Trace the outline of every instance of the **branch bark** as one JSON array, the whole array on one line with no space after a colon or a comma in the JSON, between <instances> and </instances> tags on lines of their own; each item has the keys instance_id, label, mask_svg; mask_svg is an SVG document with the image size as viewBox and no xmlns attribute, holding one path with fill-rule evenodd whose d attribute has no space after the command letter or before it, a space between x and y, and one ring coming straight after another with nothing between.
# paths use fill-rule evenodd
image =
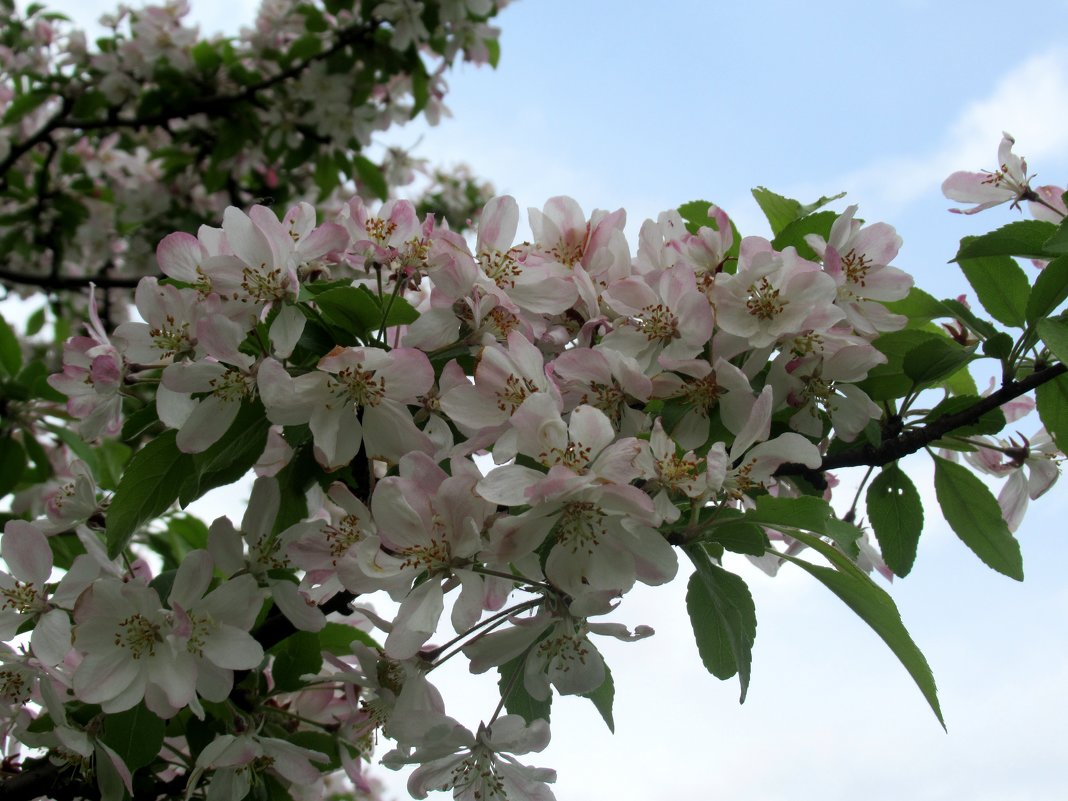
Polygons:
<instances>
[{"instance_id":1,"label":"branch bark","mask_svg":"<svg viewBox=\"0 0 1068 801\"><path fill-rule=\"evenodd\" d=\"M1010 382L961 411L940 417L920 428L909 429L877 445L865 444L856 448L828 456L820 467L814 470L804 465L793 463L783 464L776 472L777 476L802 476L818 486L825 485L824 472L840 468L860 466L882 466L918 451L957 429L975 423L985 414L1068 372L1068 368L1063 364L1055 364L1036 371L1021 380Z\"/></svg>"}]
</instances>

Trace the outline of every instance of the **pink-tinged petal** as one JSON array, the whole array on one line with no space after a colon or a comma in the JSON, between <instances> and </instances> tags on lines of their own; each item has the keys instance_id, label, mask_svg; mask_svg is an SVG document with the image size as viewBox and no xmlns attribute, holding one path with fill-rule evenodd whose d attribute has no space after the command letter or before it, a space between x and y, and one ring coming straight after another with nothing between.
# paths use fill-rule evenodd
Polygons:
<instances>
[{"instance_id":1,"label":"pink-tinged petal","mask_svg":"<svg viewBox=\"0 0 1068 801\"><path fill-rule=\"evenodd\" d=\"M228 518L221 517L214 520L209 529L207 548L213 558L216 566L226 575L231 575L245 567L243 544L242 538ZM253 507L250 502L249 508L250 512Z\"/></svg>"},{"instance_id":2,"label":"pink-tinged petal","mask_svg":"<svg viewBox=\"0 0 1068 801\"><path fill-rule=\"evenodd\" d=\"M15 577L26 583L39 586L44 584L48 579L53 565L53 555L46 536L38 528L27 522L20 520L10 520L5 525L3 534L0 538L0 553Z\"/></svg>"},{"instance_id":3,"label":"pink-tinged petal","mask_svg":"<svg viewBox=\"0 0 1068 801\"><path fill-rule=\"evenodd\" d=\"M161 421L170 428L180 429L188 418L197 404L195 400L188 393L171 390L161 383L156 391L156 401L157 413Z\"/></svg>"},{"instance_id":4,"label":"pink-tinged petal","mask_svg":"<svg viewBox=\"0 0 1068 801\"><path fill-rule=\"evenodd\" d=\"M203 646L203 656L220 668L236 670L246 670L256 668L263 659L263 648L248 632L227 624L220 624L217 630L208 636Z\"/></svg>"},{"instance_id":5,"label":"pink-tinged petal","mask_svg":"<svg viewBox=\"0 0 1068 801\"><path fill-rule=\"evenodd\" d=\"M316 459L326 469L337 469L347 464L355 457L363 438L363 429L352 407L343 407L336 409L317 407L313 409L309 423L314 438Z\"/></svg>"},{"instance_id":6,"label":"pink-tinged petal","mask_svg":"<svg viewBox=\"0 0 1068 801\"><path fill-rule=\"evenodd\" d=\"M396 348L389 352L389 362L378 371L384 380L386 394L390 399L407 403L416 403L419 397L427 393L433 385L434 377L433 368L426 354L413 348Z\"/></svg>"},{"instance_id":7,"label":"pink-tinged petal","mask_svg":"<svg viewBox=\"0 0 1068 801\"><path fill-rule=\"evenodd\" d=\"M200 273L201 264L207 253L197 238L188 233L178 232L167 235L156 248L157 261L162 272L172 278L191 284L199 283L205 277Z\"/></svg>"},{"instance_id":8,"label":"pink-tinged petal","mask_svg":"<svg viewBox=\"0 0 1068 801\"><path fill-rule=\"evenodd\" d=\"M469 662L470 672L476 674L482 673L493 667L503 664L520 655L552 624L552 617L546 616L502 630L496 631L486 636L475 639L463 647L463 651Z\"/></svg>"},{"instance_id":9,"label":"pink-tinged petal","mask_svg":"<svg viewBox=\"0 0 1068 801\"><path fill-rule=\"evenodd\" d=\"M1023 519L1028 503L1027 483L1021 470L1017 469L1010 474L998 497L998 503L1005 521L1010 531L1015 531Z\"/></svg>"},{"instance_id":10,"label":"pink-tinged petal","mask_svg":"<svg viewBox=\"0 0 1068 801\"><path fill-rule=\"evenodd\" d=\"M479 620L483 611L483 581L482 577L468 570L457 570L455 574L461 580L461 591L453 606L450 620L456 633L464 633L473 627Z\"/></svg>"},{"instance_id":11,"label":"pink-tinged petal","mask_svg":"<svg viewBox=\"0 0 1068 801\"><path fill-rule=\"evenodd\" d=\"M323 612L300 591L298 585L286 580L268 580L273 601L285 616L298 630L314 632L319 631L325 626L326 620Z\"/></svg>"},{"instance_id":12,"label":"pink-tinged petal","mask_svg":"<svg viewBox=\"0 0 1068 801\"><path fill-rule=\"evenodd\" d=\"M212 556L207 550L198 549L190 552L184 557L176 573L170 594L168 603L173 607L177 605L189 609L201 599L211 583L214 566Z\"/></svg>"},{"instance_id":13,"label":"pink-tinged petal","mask_svg":"<svg viewBox=\"0 0 1068 801\"><path fill-rule=\"evenodd\" d=\"M109 651L89 653L82 661L73 675L73 687L76 697L87 703L103 703L115 698L129 688L140 684L143 693L143 679L140 665L132 659L128 651L120 648L115 648ZM135 699L129 706L137 704Z\"/></svg>"},{"instance_id":14,"label":"pink-tinged petal","mask_svg":"<svg viewBox=\"0 0 1068 801\"><path fill-rule=\"evenodd\" d=\"M242 574L224 582L205 596L197 605L195 611L200 614L208 614L213 620L246 630L250 630L254 624L265 596L265 591L260 588L254 578L248 574Z\"/></svg>"},{"instance_id":15,"label":"pink-tinged petal","mask_svg":"<svg viewBox=\"0 0 1068 801\"><path fill-rule=\"evenodd\" d=\"M71 625L69 617L65 611L58 609L53 609L39 618L31 636L31 646L34 654L41 663L48 667L53 667L63 662L71 648Z\"/></svg>"},{"instance_id":16,"label":"pink-tinged petal","mask_svg":"<svg viewBox=\"0 0 1068 801\"><path fill-rule=\"evenodd\" d=\"M173 364L165 368L161 377L161 382L163 386L172 391L186 394L210 391L213 382L226 373L228 368L224 365L216 361L185 361Z\"/></svg>"},{"instance_id":17,"label":"pink-tinged petal","mask_svg":"<svg viewBox=\"0 0 1068 801\"><path fill-rule=\"evenodd\" d=\"M524 466L512 464L495 468L476 484L476 492L483 498L492 503L508 506L521 506L530 503L530 494L534 486L546 478L544 473Z\"/></svg>"},{"instance_id":18,"label":"pink-tinged petal","mask_svg":"<svg viewBox=\"0 0 1068 801\"><path fill-rule=\"evenodd\" d=\"M485 206L479 221L476 250L480 252L490 250L507 251L514 241L517 230L519 217L519 206L512 196L499 196L491 199Z\"/></svg>"},{"instance_id":19,"label":"pink-tinged petal","mask_svg":"<svg viewBox=\"0 0 1068 801\"><path fill-rule=\"evenodd\" d=\"M387 637L384 647L386 654L392 658L401 660L413 657L435 632L443 610L443 595L440 582L431 578L412 590L402 603L394 621L394 627Z\"/></svg>"},{"instance_id":20,"label":"pink-tinged petal","mask_svg":"<svg viewBox=\"0 0 1068 801\"><path fill-rule=\"evenodd\" d=\"M288 304L283 304L269 331L269 338L276 356L283 359L288 358L302 335L307 319L297 306Z\"/></svg>"},{"instance_id":21,"label":"pink-tinged petal","mask_svg":"<svg viewBox=\"0 0 1068 801\"><path fill-rule=\"evenodd\" d=\"M240 401L225 399L212 395L202 399L193 410L183 424L176 437L176 445L182 453L202 453L222 438L236 418L241 407Z\"/></svg>"},{"instance_id":22,"label":"pink-tinged petal","mask_svg":"<svg viewBox=\"0 0 1068 801\"><path fill-rule=\"evenodd\" d=\"M209 356L231 365L237 366L245 370L249 369L255 360L252 356L240 352L239 347L246 337L245 328L222 314L210 314L197 321L197 344Z\"/></svg>"},{"instance_id":23,"label":"pink-tinged petal","mask_svg":"<svg viewBox=\"0 0 1068 801\"><path fill-rule=\"evenodd\" d=\"M370 458L381 458L389 462L399 462L404 455L415 452L430 454L435 453L435 446L430 437L416 427L410 413L404 406L387 399L364 411L365 424L363 434L366 452Z\"/></svg>"},{"instance_id":24,"label":"pink-tinged petal","mask_svg":"<svg viewBox=\"0 0 1068 801\"><path fill-rule=\"evenodd\" d=\"M169 705L176 710L184 708L192 702L196 694L196 686L197 664L192 654L179 647L167 652L160 653L153 657L150 673L151 682L162 690Z\"/></svg>"},{"instance_id":25,"label":"pink-tinged petal","mask_svg":"<svg viewBox=\"0 0 1068 801\"><path fill-rule=\"evenodd\" d=\"M100 761L100 754L101 752L118 775L128 794L132 797L134 792L132 782L132 773L120 755L99 739L94 740L94 750L97 751L95 760ZM102 766L98 766L96 770L100 770Z\"/></svg>"},{"instance_id":26,"label":"pink-tinged petal","mask_svg":"<svg viewBox=\"0 0 1068 801\"><path fill-rule=\"evenodd\" d=\"M260 739L266 755L273 759L273 768L286 779L297 786L310 786L322 780L322 770L310 764L310 760L321 762L330 761L327 756L319 752L303 748L284 741L271 738Z\"/></svg>"},{"instance_id":27,"label":"pink-tinged petal","mask_svg":"<svg viewBox=\"0 0 1068 801\"><path fill-rule=\"evenodd\" d=\"M1035 500L1049 490L1057 480L1059 476L1059 468L1057 462L1051 459L1039 459L1028 460L1027 464L1030 471L1028 479L1028 495L1030 499Z\"/></svg>"},{"instance_id":28,"label":"pink-tinged petal","mask_svg":"<svg viewBox=\"0 0 1068 801\"><path fill-rule=\"evenodd\" d=\"M275 254L265 233L241 209L231 206L224 211L223 226L227 241L235 255L248 266L256 270L273 268L277 263ZM253 207L253 213L258 209L263 207Z\"/></svg>"},{"instance_id":29,"label":"pink-tinged petal","mask_svg":"<svg viewBox=\"0 0 1068 801\"><path fill-rule=\"evenodd\" d=\"M746 452L754 443L763 442L769 436L773 399L772 389L770 385L764 387L760 395L752 405L751 413L742 430L738 432L734 443L731 448L731 460L736 459Z\"/></svg>"}]
</instances>

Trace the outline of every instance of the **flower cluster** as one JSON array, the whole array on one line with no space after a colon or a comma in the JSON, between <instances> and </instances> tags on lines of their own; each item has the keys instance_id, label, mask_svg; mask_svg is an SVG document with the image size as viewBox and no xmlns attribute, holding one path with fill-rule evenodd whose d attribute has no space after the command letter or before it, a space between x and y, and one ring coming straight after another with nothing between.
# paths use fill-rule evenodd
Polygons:
<instances>
[{"instance_id":1,"label":"flower cluster","mask_svg":"<svg viewBox=\"0 0 1068 801\"><path fill-rule=\"evenodd\" d=\"M529 214L532 241L516 241L521 209L511 196L490 199L470 240L403 200L371 208L357 195L322 223L311 206L226 208L220 226L166 235L155 251L162 278L142 278L133 301L140 319L107 331L97 318L65 348L63 369L47 383L67 397L66 416L81 425L80 448L118 432L132 445L154 432L114 483L103 459L75 463L58 436L50 444L70 481L24 497L27 515L4 526L0 624L7 639L32 628L28 643L2 652L3 731L108 784L111 773L129 791L138 770L208 798L243 799L255 789L324 798L334 771L368 789L363 767L379 734L393 742L386 766L417 765L408 785L413 797L448 789L459 799L550 799L554 772L516 759L549 743L545 710L555 694L589 696L602 709L610 677L593 635L638 641L653 631L608 620L636 584L663 585L676 577L680 549L695 565L691 597L730 607L711 634L694 619L698 645L716 644L715 675L722 675L725 643L745 691L755 620L744 582L721 566L725 550L774 566L811 546L881 605L888 603L864 572L889 570L848 511L840 520L830 510L834 465L888 465L906 414L933 426L973 405L949 380L975 353L938 330L913 330L912 279L892 263L902 243L891 226L796 205L801 225L779 227L773 239L739 236L724 211L709 203L688 204L642 224L636 252L626 240L624 210L583 212L576 200L557 196ZM1010 477L1001 505L1008 525L1055 480L1058 449L1048 437L1009 443L951 437L969 418L930 438L957 443L977 469ZM501 677L497 709L473 729L451 718L430 674L460 654L477 674L496 668ZM167 510L252 471L258 476L240 525L223 516L207 527ZM417 3L389 2L377 7L405 47L422 34ZM128 744L132 710L162 724L144 733L161 753L146 759ZM943 389L950 411L912 412L920 390ZM1042 370L1021 347L1012 370ZM974 315L957 303L964 323L993 340ZM881 538L879 497L868 494L873 527ZM996 400L1007 412L1022 391ZM955 464L939 481L961 481ZM886 470L880 481L908 481Z\"/></svg>"}]
</instances>

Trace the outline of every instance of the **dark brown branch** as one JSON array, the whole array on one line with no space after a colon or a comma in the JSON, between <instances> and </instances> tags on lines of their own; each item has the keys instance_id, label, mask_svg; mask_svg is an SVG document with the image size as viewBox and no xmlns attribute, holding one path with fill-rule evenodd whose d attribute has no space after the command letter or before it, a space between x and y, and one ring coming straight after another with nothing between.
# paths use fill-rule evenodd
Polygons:
<instances>
[{"instance_id":1,"label":"dark brown branch","mask_svg":"<svg viewBox=\"0 0 1068 801\"><path fill-rule=\"evenodd\" d=\"M1068 368L1063 364L1056 364L1036 371L1023 379L1005 384L1001 388L959 412L942 416L919 428L909 429L876 445L868 444L828 456L816 471L803 465L792 463L782 465L775 473L779 476L801 476L820 486L824 483L823 473L830 470L859 466L882 466L918 451L957 429L975 423L985 414L1068 372Z\"/></svg>"},{"instance_id":2,"label":"dark brown branch","mask_svg":"<svg viewBox=\"0 0 1068 801\"><path fill-rule=\"evenodd\" d=\"M143 276L119 277L98 276L94 277L75 277L31 275L22 274L0 269L0 282L30 286L35 286L48 290L72 290L88 288L92 284L101 289L128 289L135 288Z\"/></svg>"}]
</instances>

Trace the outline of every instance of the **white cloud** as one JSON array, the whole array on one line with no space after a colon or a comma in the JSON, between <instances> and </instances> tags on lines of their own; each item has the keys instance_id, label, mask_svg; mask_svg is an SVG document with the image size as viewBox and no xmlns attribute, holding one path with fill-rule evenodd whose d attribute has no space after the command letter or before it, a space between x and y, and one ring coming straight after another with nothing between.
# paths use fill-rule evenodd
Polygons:
<instances>
[{"instance_id":1,"label":"white cloud","mask_svg":"<svg viewBox=\"0 0 1068 801\"><path fill-rule=\"evenodd\" d=\"M1017 140L1016 152L1027 157L1033 170L1044 160L1061 160L1068 147L1068 48L1057 47L1028 58L1001 78L987 96L968 105L939 138L937 131L931 131L931 140L936 142L934 148L925 152L921 141L913 155L883 161L843 177L834 185L850 186L851 194L866 198L866 203L878 203L884 213L891 213L938 188L945 177L956 170L994 169L997 147L1003 131L1011 133ZM1051 174L1046 181L1054 182L1058 179Z\"/></svg>"}]
</instances>

